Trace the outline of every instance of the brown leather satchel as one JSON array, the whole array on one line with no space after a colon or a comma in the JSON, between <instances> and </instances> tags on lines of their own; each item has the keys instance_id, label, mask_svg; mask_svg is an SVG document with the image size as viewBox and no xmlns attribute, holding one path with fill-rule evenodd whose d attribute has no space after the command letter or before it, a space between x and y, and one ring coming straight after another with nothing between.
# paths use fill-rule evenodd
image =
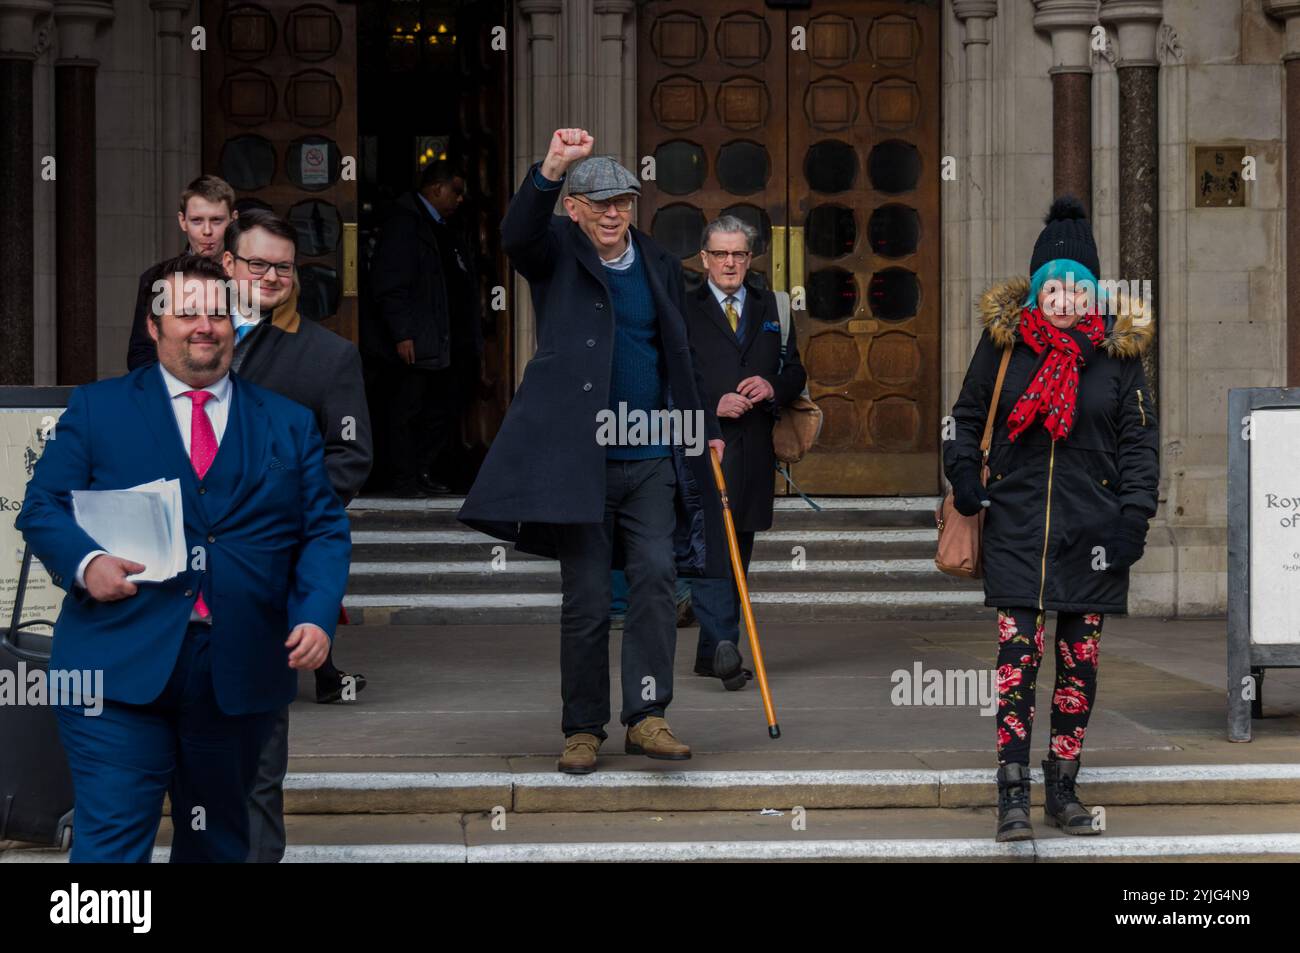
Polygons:
<instances>
[{"instance_id":1,"label":"brown leather satchel","mask_svg":"<svg viewBox=\"0 0 1300 953\"><path fill-rule=\"evenodd\" d=\"M936 511L936 519L938 530L938 542L935 566L944 573L963 578L982 578L981 543L984 515L983 507L975 516L964 516L955 508L953 491L950 487ZM987 460L1000 393L1012 350L1007 347L1003 353L990 403L980 447L982 456L981 483L987 485L988 473Z\"/></svg>"},{"instance_id":2,"label":"brown leather satchel","mask_svg":"<svg viewBox=\"0 0 1300 953\"><path fill-rule=\"evenodd\" d=\"M823 422L823 411L811 398L806 384L802 392L789 404L781 408L773 427L773 445L776 458L780 463L791 464L799 462L815 444L820 434ZM789 295L785 292L776 292L776 296L781 334L781 351L782 365L789 346L789 339L792 332Z\"/></svg>"}]
</instances>

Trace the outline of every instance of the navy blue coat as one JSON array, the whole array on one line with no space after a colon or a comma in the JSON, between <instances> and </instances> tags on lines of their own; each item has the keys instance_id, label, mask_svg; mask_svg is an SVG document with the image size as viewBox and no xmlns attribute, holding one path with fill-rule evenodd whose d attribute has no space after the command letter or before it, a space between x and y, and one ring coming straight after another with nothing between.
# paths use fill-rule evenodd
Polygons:
<instances>
[{"instance_id":1,"label":"navy blue coat","mask_svg":"<svg viewBox=\"0 0 1300 953\"><path fill-rule=\"evenodd\" d=\"M537 189L529 169L502 222L502 245L517 271L529 282L535 314L538 346L458 518L468 526L515 543L520 551L555 557L550 524L600 523L604 520L606 448L597 442L597 412L610 407L610 382L613 358L614 314L605 271L588 236L572 220L552 214L559 191ZM702 412L706 440L721 438L714 408L707 406L686 323L681 263L644 233L632 227L630 235L644 261L654 301L667 377L668 400L673 409ZM729 555L708 451L688 457L679 446L674 453L677 478L677 519L675 542L679 574L729 578Z\"/></svg>"},{"instance_id":2,"label":"navy blue coat","mask_svg":"<svg viewBox=\"0 0 1300 953\"><path fill-rule=\"evenodd\" d=\"M294 625L311 622L333 637L348 576L351 543L347 518L326 474L321 438L311 412L300 404L232 376L232 402L221 446L201 487L185 449L159 368L153 363L124 376L82 386L74 390L30 481L16 525L55 583L68 592L54 630L51 669L102 670L105 697L129 704L152 703L167 685L185 635L195 592L201 591L212 613L212 680L221 711L233 715L276 710L288 705L297 694L298 674L290 668L284 643ZM70 490L124 489L160 478L181 482L187 547L205 549L206 569L190 569L165 582L140 582L136 595L114 602L98 602L74 584L77 567L88 553L101 547L77 525L71 513Z\"/></svg>"}]
</instances>

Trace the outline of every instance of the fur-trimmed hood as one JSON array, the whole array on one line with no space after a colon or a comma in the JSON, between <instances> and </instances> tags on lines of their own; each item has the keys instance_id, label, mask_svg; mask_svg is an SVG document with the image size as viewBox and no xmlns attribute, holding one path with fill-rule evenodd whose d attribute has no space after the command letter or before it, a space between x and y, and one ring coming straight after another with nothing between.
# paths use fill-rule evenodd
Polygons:
<instances>
[{"instance_id":1,"label":"fur-trimmed hood","mask_svg":"<svg viewBox=\"0 0 1300 953\"><path fill-rule=\"evenodd\" d=\"M1029 291L1029 280L1025 277L1016 277L989 287L981 296L978 307L982 322L994 343L1001 349L1014 344L1018 338L1017 331L1023 303ZM1102 345L1108 355L1118 358L1139 358L1148 351L1154 338L1155 318L1153 310L1148 303L1137 300L1131 308L1127 299L1121 296L1118 315L1106 315L1106 333Z\"/></svg>"}]
</instances>

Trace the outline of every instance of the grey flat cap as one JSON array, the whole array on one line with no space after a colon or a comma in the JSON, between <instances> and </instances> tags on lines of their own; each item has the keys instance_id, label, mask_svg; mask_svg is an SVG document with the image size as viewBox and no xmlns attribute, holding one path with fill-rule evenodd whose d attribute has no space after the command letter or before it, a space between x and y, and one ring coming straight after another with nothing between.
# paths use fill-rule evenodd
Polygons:
<instances>
[{"instance_id":1,"label":"grey flat cap","mask_svg":"<svg viewBox=\"0 0 1300 953\"><path fill-rule=\"evenodd\" d=\"M636 177L627 169L618 163L613 156L603 155L585 158L570 173L568 179L569 194L585 196L595 202L630 193L639 195L640 187Z\"/></svg>"}]
</instances>

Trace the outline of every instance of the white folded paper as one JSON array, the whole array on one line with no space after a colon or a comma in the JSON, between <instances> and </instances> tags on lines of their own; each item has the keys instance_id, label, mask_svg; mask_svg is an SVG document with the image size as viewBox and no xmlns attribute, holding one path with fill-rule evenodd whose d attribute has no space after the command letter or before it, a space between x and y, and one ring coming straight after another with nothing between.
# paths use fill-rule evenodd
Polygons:
<instances>
[{"instance_id":1,"label":"white folded paper","mask_svg":"<svg viewBox=\"0 0 1300 953\"><path fill-rule=\"evenodd\" d=\"M71 492L74 517L78 525L104 550L112 555L144 564L146 571L129 577L134 581L161 582L172 578L186 569L187 551L184 530L183 507L179 480L171 479L154 481L124 490L75 490Z\"/></svg>"}]
</instances>

